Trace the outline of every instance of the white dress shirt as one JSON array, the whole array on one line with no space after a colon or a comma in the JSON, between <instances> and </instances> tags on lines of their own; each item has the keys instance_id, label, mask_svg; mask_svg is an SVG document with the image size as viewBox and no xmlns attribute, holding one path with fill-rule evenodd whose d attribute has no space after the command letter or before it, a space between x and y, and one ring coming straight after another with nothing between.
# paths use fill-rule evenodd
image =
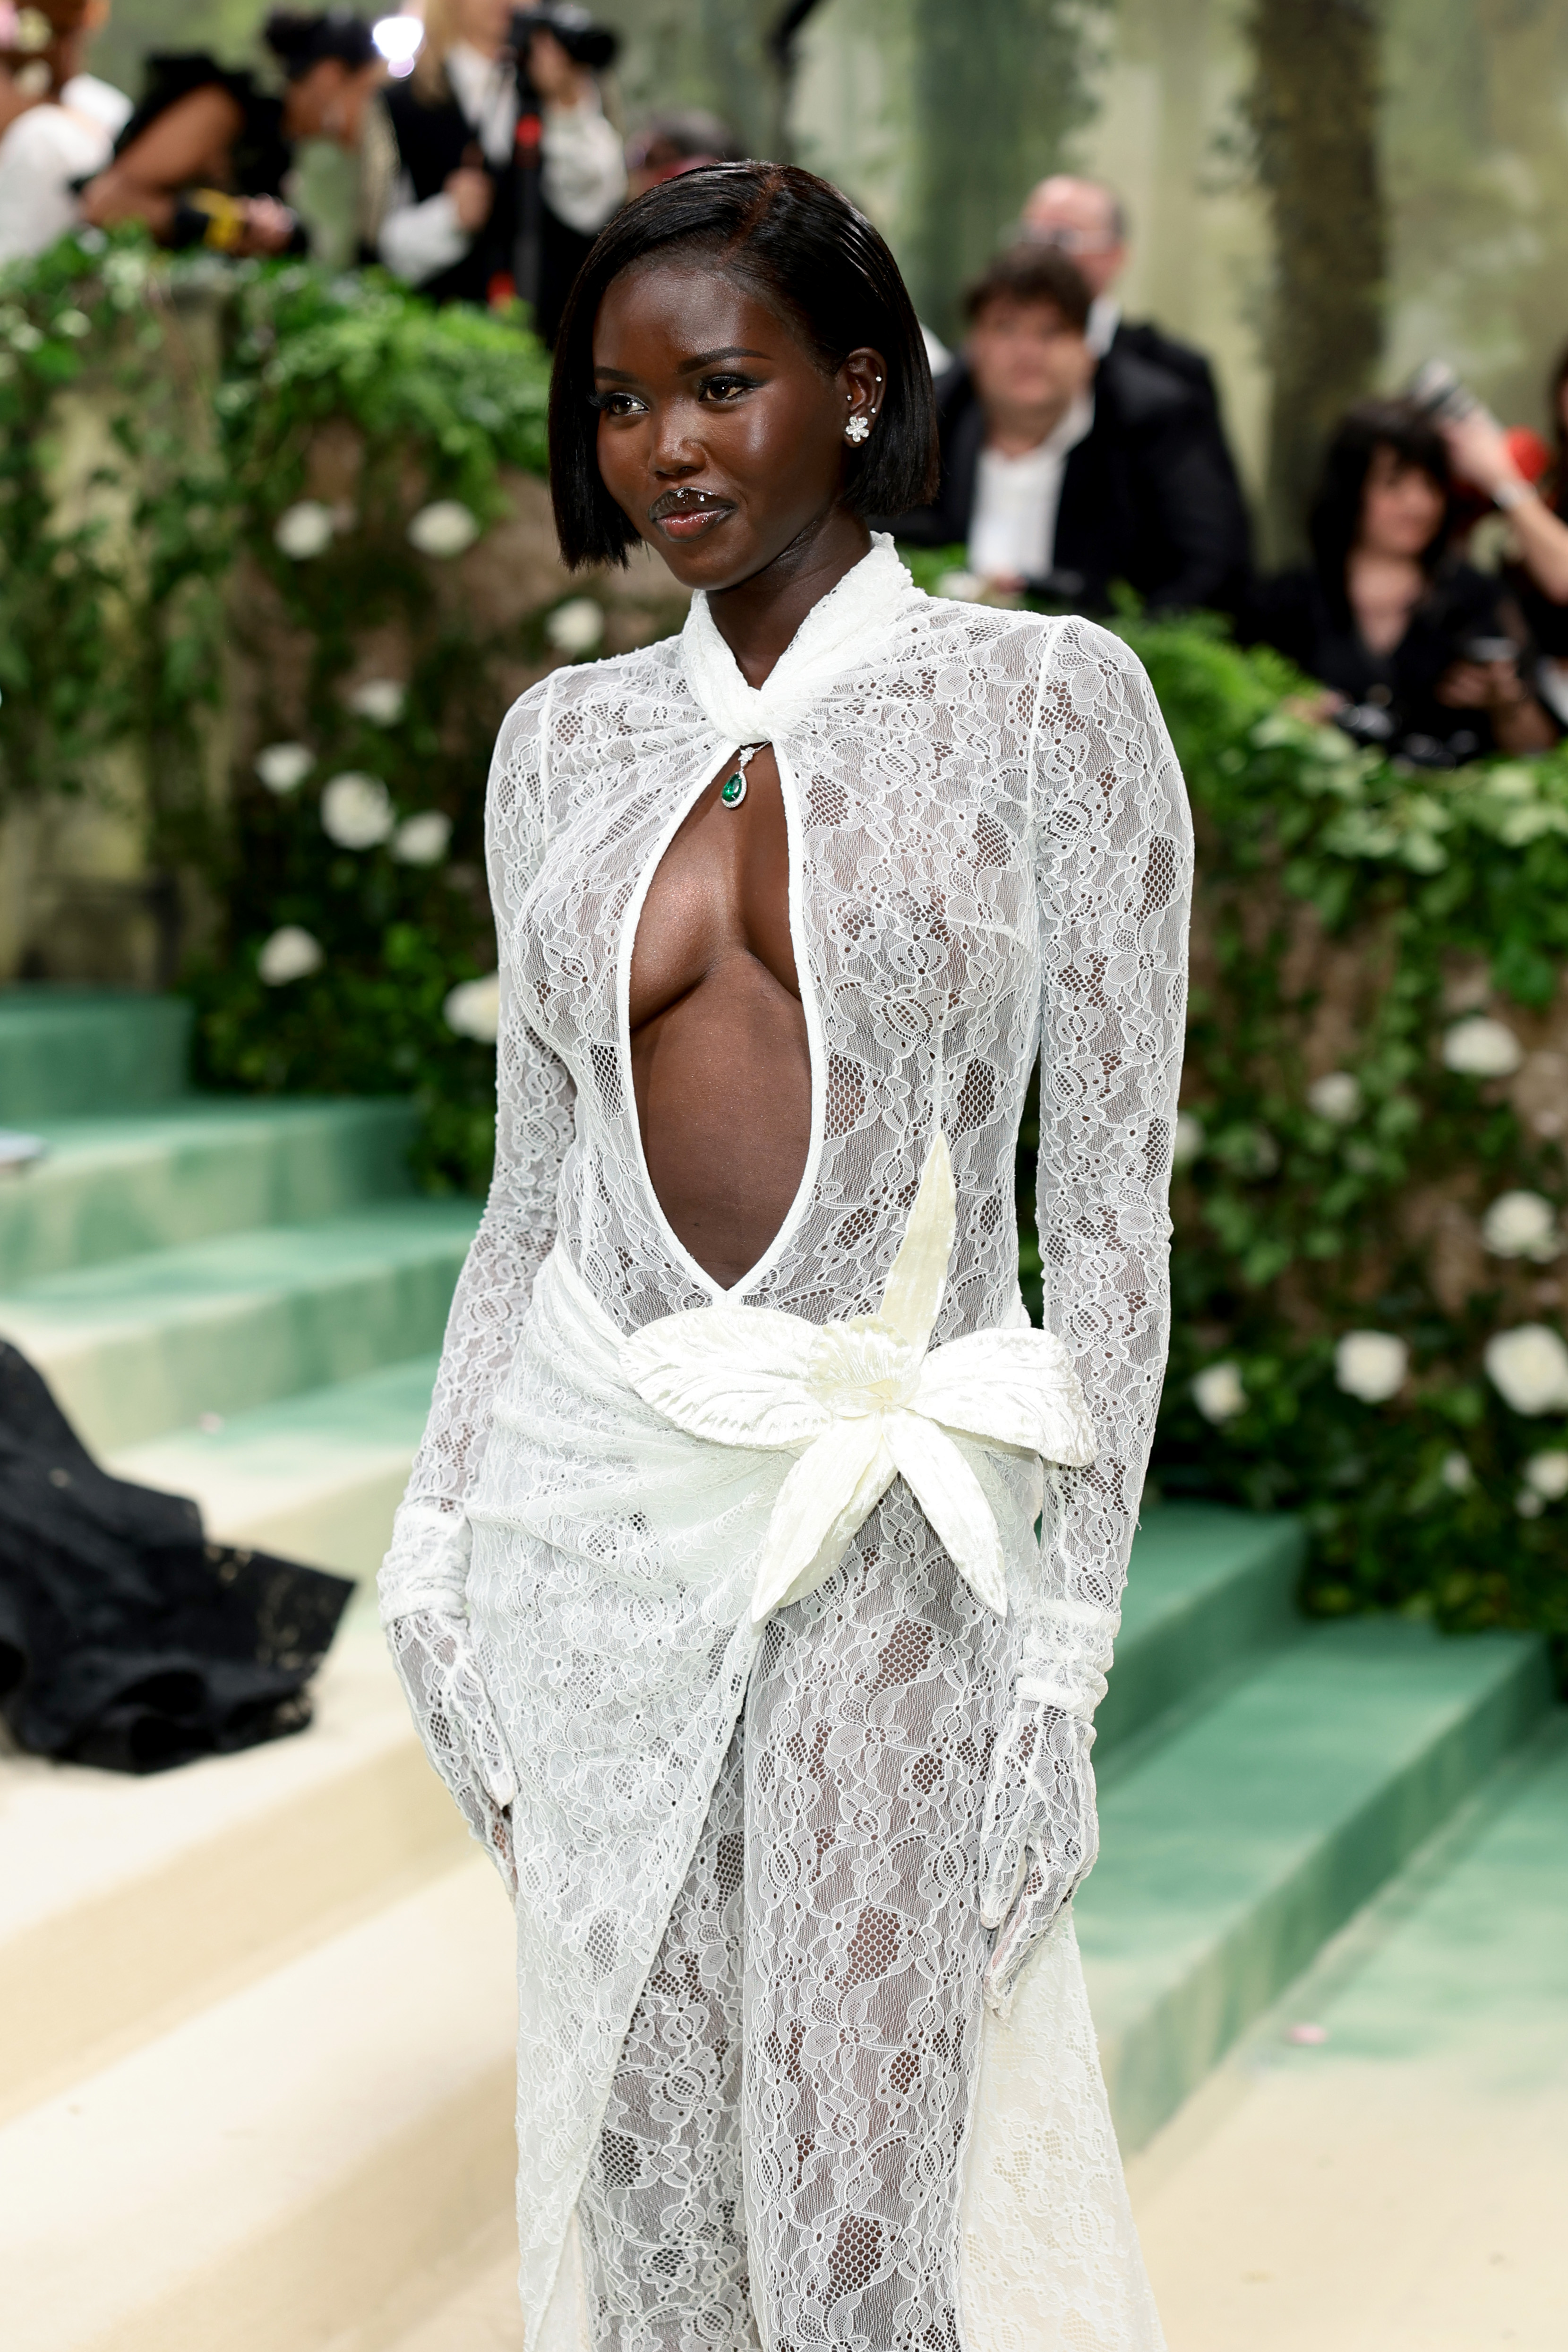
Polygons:
<instances>
[{"instance_id":1,"label":"white dress shirt","mask_svg":"<svg viewBox=\"0 0 1568 2352\"><path fill-rule=\"evenodd\" d=\"M1042 579L1053 570L1057 520L1067 457L1093 427L1093 399L1085 393L1075 399L1053 431L1035 448L1015 458L987 448L980 456L968 549L968 567L983 579Z\"/></svg>"},{"instance_id":2,"label":"white dress shirt","mask_svg":"<svg viewBox=\"0 0 1568 2352\"><path fill-rule=\"evenodd\" d=\"M1121 306L1112 294L1106 292L1096 297L1091 303L1085 332L1085 339L1089 350L1098 360L1103 358L1109 352L1122 316Z\"/></svg>"},{"instance_id":3,"label":"white dress shirt","mask_svg":"<svg viewBox=\"0 0 1568 2352\"><path fill-rule=\"evenodd\" d=\"M603 112L596 89L591 88L577 107L544 109L542 145L542 176L544 199L556 216L584 236L595 233L624 198L626 182L621 142ZM420 285L463 259L472 236L459 226L453 199L443 192L419 204L405 173L399 179L377 240L378 257L392 273L408 284ZM489 163L502 166L513 152L517 118L516 80L510 63L498 64L467 43L457 42L447 52L444 61L448 83Z\"/></svg>"}]
</instances>

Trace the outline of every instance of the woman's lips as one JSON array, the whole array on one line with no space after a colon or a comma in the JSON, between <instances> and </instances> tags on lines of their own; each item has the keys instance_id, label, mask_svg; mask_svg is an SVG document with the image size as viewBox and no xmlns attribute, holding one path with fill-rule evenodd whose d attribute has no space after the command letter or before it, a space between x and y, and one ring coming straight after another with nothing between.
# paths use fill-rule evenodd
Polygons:
<instances>
[{"instance_id":1,"label":"woman's lips","mask_svg":"<svg viewBox=\"0 0 1568 2352\"><path fill-rule=\"evenodd\" d=\"M665 506L663 501L657 502L649 517L656 529L668 537L679 541L694 540L733 513L734 509L729 501L713 500L700 503L684 501Z\"/></svg>"}]
</instances>

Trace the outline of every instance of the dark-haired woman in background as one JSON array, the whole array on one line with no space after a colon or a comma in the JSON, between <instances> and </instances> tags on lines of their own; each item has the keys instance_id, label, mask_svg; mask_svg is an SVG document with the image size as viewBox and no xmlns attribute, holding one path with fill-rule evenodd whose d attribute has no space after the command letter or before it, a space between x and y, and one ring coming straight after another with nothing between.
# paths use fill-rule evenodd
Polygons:
<instances>
[{"instance_id":1,"label":"dark-haired woman in background","mask_svg":"<svg viewBox=\"0 0 1568 2352\"><path fill-rule=\"evenodd\" d=\"M1448 555L1450 478L1444 436L1421 409L1406 400L1373 400L1351 409L1331 440L1310 523L1313 563L1262 584L1254 592L1247 635L1274 646L1324 686L1320 710L1362 740L1428 766L1452 765L1494 750L1524 752L1549 747L1555 731L1520 673L1524 633L1495 580Z\"/></svg>"},{"instance_id":2,"label":"dark-haired woman in background","mask_svg":"<svg viewBox=\"0 0 1568 2352\"><path fill-rule=\"evenodd\" d=\"M83 215L98 226L140 219L163 245L178 249L199 244L237 257L304 250L306 232L283 195L297 141L326 138L351 151L358 146L369 102L386 72L365 21L342 10L319 15L278 11L268 17L262 36L283 68L282 97L265 92L249 71L226 69L204 54L152 56L147 59L148 90L117 141L112 162L83 192Z\"/></svg>"},{"instance_id":3,"label":"dark-haired woman in background","mask_svg":"<svg viewBox=\"0 0 1568 2352\"><path fill-rule=\"evenodd\" d=\"M389 1640L430 1754L515 1899L520 1963L519 2203L526 2342L596 2352L1042 2348L1155 2352L1163 2341L1123 2189L1068 1906L1098 1848L1091 1751L1160 1389L1168 1329L1167 1192L1183 1032L1191 835L1181 777L1146 677L1125 646L1089 623L928 598L867 520L929 499L936 457L932 390L918 323L886 244L837 191L797 169L740 163L675 177L629 205L598 239L563 320L551 400L551 490L567 562L621 562L640 540L695 593L680 638L550 677L504 721L491 772L487 831L501 996L496 1178L454 1305L432 1414L380 1580ZM1032 1329L1020 1300L1013 1177L1021 1109L1040 1063L1038 1202L1047 1329Z\"/></svg>"}]
</instances>

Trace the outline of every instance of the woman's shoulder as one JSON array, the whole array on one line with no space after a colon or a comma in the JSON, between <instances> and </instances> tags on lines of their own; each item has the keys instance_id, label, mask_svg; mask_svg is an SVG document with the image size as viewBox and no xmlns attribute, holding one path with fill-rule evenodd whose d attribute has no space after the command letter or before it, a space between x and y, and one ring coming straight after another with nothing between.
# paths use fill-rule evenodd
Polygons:
<instances>
[{"instance_id":1,"label":"woman's shoulder","mask_svg":"<svg viewBox=\"0 0 1568 2352\"><path fill-rule=\"evenodd\" d=\"M511 706L501 724L497 745L497 760L565 731L580 736L585 720L596 714L607 718L666 695L679 680L679 637L671 636L644 647L581 663L558 666L525 690Z\"/></svg>"},{"instance_id":2,"label":"woman's shoulder","mask_svg":"<svg viewBox=\"0 0 1568 2352\"><path fill-rule=\"evenodd\" d=\"M251 73L225 68L208 53L199 52L152 53L144 60L144 84L142 96L114 141L117 156L131 148L159 118L200 90L217 90L233 101L245 117L260 99Z\"/></svg>"}]
</instances>

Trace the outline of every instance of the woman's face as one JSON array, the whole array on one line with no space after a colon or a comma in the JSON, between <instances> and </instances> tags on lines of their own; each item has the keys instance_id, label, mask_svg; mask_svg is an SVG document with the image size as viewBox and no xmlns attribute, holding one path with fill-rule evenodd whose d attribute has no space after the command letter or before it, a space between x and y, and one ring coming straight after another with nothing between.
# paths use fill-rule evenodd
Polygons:
<instances>
[{"instance_id":1,"label":"woman's face","mask_svg":"<svg viewBox=\"0 0 1568 2352\"><path fill-rule=\"evenodd\" d=\"M885 362L869 348L854 352L829 376L777 313L744 285L712 268L653 261L630 269L611 282L593 329L598 462L604 485L643 539L658 550L682 584L712 592L736 586L811 536L836 510L843 489L847 422L857 414L871 418L881 403Z\"/></svg>"},{"instance_id":2,"label":"woman's face","mask_svg":"<svg viewBox=\"0 0 1568 2352\"><path fill-rule=\"evenodd\" d=\"M1373 451L1363 491L1358 547L1366 553L1415 560L1426 552L1442 526L1447 502L1443 488L1423 467L1410 463L1389 445L1379 445Z\"/></svg>"}]
</instances>

